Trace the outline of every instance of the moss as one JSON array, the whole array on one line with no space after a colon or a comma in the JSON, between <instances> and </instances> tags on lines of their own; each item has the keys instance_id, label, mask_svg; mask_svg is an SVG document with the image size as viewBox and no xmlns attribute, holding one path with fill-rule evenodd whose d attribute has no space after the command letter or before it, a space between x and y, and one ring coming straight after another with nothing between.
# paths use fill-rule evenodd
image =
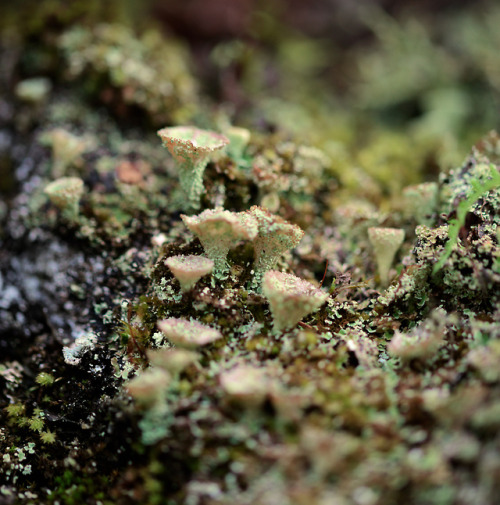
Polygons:
<instances>
[{"instance_id":1,"label":"moss","mask_svg":"<svg viewBox=\"0 0 500 505\"><path fill-rule=\"evenodd\" d=\"M53 384L55 380L53 376L53 375L50 374L45 372L42 372L36 376L36 382L42 386L49 386Z\"/></svg>"},{"instance_id":2,"label":"moss","mask_svg":"<svg viewBox=\"0 0 500 505\"><path fill-rule=\"evenodd\" d=\"M17 403L16 404L12 404L8 405L5 409L9 417L17 418L18 417L22 416L25 412L25 407L23 404Z\"/></svg>"},{"instance_id":3,"label":"moss","mask_svg":"<svg viewBox=\"0 0 500 505\"><path fill-rule=\"evenodd\" d=\"M98 501L104 504L111 504L112 502L105 499L105 495L97 489L106 486L107 480L105 477L89 478L78 474L68 469L62 475L55 477L55 484L57 487L49 494L48 499L53 503L62 503L66 505L75 505L86 499L92 499Z\"/></svg>"},{"instance_id":4,"label":"moss","mask_svg":"<svg viewBox=\"0 0 500 505\"><path fill-rule=\"evenodd\" d=\"M29 418L28 424L29 428L33 431L40 432L43 430L44 426L44 422L42 418L37 416L35 416L30 419Z\"/></svg>"},{"instance_id":5,"label":"moss","mask_svg":"<svg viewBox=\"0 0 500 505\"><path fill-rule=\"evenodd\" d=\"M40 437L41 441L45 444L51 444L55 443L57 439L55 434L48 430L40 433Z\"/></svg>"}]
</instances>

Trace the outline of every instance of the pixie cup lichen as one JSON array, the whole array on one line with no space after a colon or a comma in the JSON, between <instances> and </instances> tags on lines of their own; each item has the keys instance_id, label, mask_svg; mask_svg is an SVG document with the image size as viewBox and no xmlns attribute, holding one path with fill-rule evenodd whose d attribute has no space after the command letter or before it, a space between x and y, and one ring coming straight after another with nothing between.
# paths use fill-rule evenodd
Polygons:
<instances>
[{"instance_id":1,"label":"pixie cup lichen","mask_svg":"<svg viewBox=\"0 0 500 505\"><path fill-rule=\"evenodd\" d=\"M81 178L75 177L63 177L53 181L46 186L44 191L54 205L59 208L70 221L74 221L77 219L79 211L79 203L84 191L84 184Z\"/></svg>"},{"instance_id":2,"label":"pixie cup lichen","mask_svg":"<svg viewBox=\"0 0 500 505\"><path fill-rule=\"evenodd\" d=\"M185 215L181 215L182 220L189 230L193 232L199 239L204 249L206 255L214 262L215 266L214 271L216 275L224 273L227 269L227 265L226 260L229 250L237 244L240 239L254 240L257 235L257 223L253 217L245 213L235 213L219 208L217 209L207 209L198 215L190 217Z\"/></svg>"},{"instance_id":3,"label":"pixie cup lichen","mask_svg":"<svg viewBox=\"0 0 500 505\"><path fill-rule=\"evenodd\" d=\"M290 274L283 273L278 271L267 271L263 278L262 289L264 296L268 299L274 323L274 326L277 331L281 331L295 327L298 322L308 315L321 307L328 297L328 294L315 287L312 283Z\"/></svg>"},{"instance_id":4,"label":"pixie cup lichen","mask_svg":"<svg viewBox=\"0 0 500 505\"><path fill-rule=\"evenodd\" d=\"M167 258L165 263L169 268L174 276L179 282L182 292L187 292L191 290L201 277L210 273L211 273L214 267L214 261L211 260L202 256L188 255L178 255Z\"/></svg>"},{"instance_id":5,"label":"pixie cup lichen","mask_svg":"<svg viewBox=\"0 0 500 505\"><path fill-rule=\"evenodd\" d=\"M397 251L401 246L404 240L405 234L404 230L395 228L385 228L373 227L368 229L368 237L374 251L380 279L380 283L385 287L389 282L389 272Z\"/></svg>"},{"instance_id":6,"label":"pixie cup lichen","mask_svg":"<svg viewBox=\"0 0 500 505\"><path fill-rule=\"evenodd\" d=\"M196 352L185 349L177 348L163 348L161 349L152 349L147 351L148 358L152 366L158 367L168 372L173 376L180 374L186 368L198 360L199 356Z\"/></svg>"},{"instance_id":7,"label":"pixie cup lichen","mask_svg":"<svg viewBox=\"0 0 500 505\"><path fill-rule=\"evenodd\" d=\"M431 225L432 221L431 216L436 210L438 203L439 190L437 182L427 182L421 184L408 186L403 189L404 207L404 213L405 217L414 219L419 224Z\"/></svg>"},{"instance_id":8,"label":"pixie cup lichen","mask_svg":"<svg viewBox=\"0 0 500 505\"><path fill-rule=\"evenodd\" d=\"M223 337L219 330L210 327L196 321L192 321L178 318L169 318L158 321L157 326L171 343L181 348L192 349L204 346L214 342Z\"/></svg>"},{"instance_id":9,"label":"pixie cup lichen","mask_svg":"<svg viewBox=\"0 0 500 505\"><path fill-rule=\"evenodd\" d=\"M153 368L140 373L126 384L126 391L140 404L146 406L157 403L161 398L171 381L171 376L164 369L158 368Z\"/></svg>"},{"instance_id":10,"label":"pixie cup lichen","mask_svg":"<svg viewBox=\"0 0 500 505\"><path fill-rule=\"evenodd\" d=\"M253 408L259 407L263 402L269 392L269 378L263 369L247 364L240 364L232 369L224 372L219 377L220 386L230 400L244 407Z\"/></svg>"},{"instance_id":11,"label":"pixie cup lichen","mask_svg":"<svg viewBox=\"0 0 500 505\"><path fill-rule=\"evenodd\" d=\"M304 235L304 231L298 226L290 223L278 216L273 214L261 207L257 206L252 206L248 213L255 218L258 224L258 232L253 242L255 253L255 283L259 284L265 272L275 267L278 260L282 254L298 245Z\"/></svg>"},{"instance_id":12,"label":"pixie cup lichen","mask_svg":"<svg viewBox=\"0 0 500 505\"><path fill-rule=\"evenodd\" d=\"M210 131L188 126L173 127L163 128L157 132L161 139L163 144L175 159L179 173L180 185L187 198L187 208L196 209L200 208L200 198L204 191L203 180L203 174L210 157L214 153L224 148L230 141L223 135Z\"/></svg>"},{"instance_id":13,"label":"pixie cup lichen","mask_svg":"<svg viewBox=\"0 0 500 505\"><path fill-rule=\"evenodd\" d=\"M77 164L81 162L81 156L87 148L87 143L85 139L81 138L62 128L56 128L48 133L46 137L52 148L52 159L53 157L52 174L55 178L65 175L69 166Z\"/></svg>"},{"instance_id":14,"label":"pixie cup lichen","mask_svg":"<svg viewBox=\"0 0 500 505\"><path fill-rule=\"evenodd\" d=\"M435 356L439 349L445 342L448 331L446 327L447 317L449 322L454 322L454 317L447 316L447 314L443 309L439 308L432 312L426 320L406 333L396 330L392 338L387 347L387 351L390 356L398 357L401 361L406 362L416 359L427 360Z\"/></svg>"}]
</instances>

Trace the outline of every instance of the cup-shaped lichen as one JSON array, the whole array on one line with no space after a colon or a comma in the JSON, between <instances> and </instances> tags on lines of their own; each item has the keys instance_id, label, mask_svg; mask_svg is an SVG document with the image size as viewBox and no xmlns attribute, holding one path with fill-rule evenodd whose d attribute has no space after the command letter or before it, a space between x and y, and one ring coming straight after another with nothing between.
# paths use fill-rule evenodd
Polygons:
<instances>
[{"instance_id":1,"label":"cup-shaped lichen","mask_svg":"<svg viewBox=\"0 0 500 505\"><path fill-rule=\"evenodd\" d=\"M323 303L327 300L328 294L315 287L312 283L290 274L283 273L278 271L267 271L263 277L262 290L264 296L268 299L274 323L275 330L281 331L292 328L306 316L320 308Z\"/></svg>"},{"instance_id":2,"label":"cup-shaped lichen","mask_svg":"<svg viewBox=\"0 0 500 505\"><path fill-rule=\"evenodd\" d=\"M380 279L381 284L385 287L389 281L389 272L396 253L404 241L405 234L404 230L395 228L383 228L373 227L368 229L368 236L374 251Z\"/></svg>"},{"instance_id":3,"label":"cup-shaped lichen","mask_svg":"<svg viewBox=\"0 0 500 505\"><path fill-rule=\"evenodd\" d=\"M230 141L223 135L210 131L188 126L180 126L178 127L170 127L159 130L158 134L162 140L163 145L168 149L176 161L179 172L180 184L188 199L188 208L198 209L200 205L200 198L204 191L203 180L203 174L209 159L213 153L225 147Z\"/></svg>"},{"instance_id":4,"label":"cup-shaped lichen","mask_svg":"<svg viewBox=\"0 0 500 505\"><path fill-rule=\"evenodd\" d=\"M207 345L223 337L219 330L210 327L196 321L191 321L178 318L169 318L158 321L157 325L171 343L179 347L189 349L195 348Z\"/></svg>"},{"instance_id":5,"label":"cup-shaped lichen","mask_svg":"<svg viewBox=\"0 0 500 505\"><path fill-rule=\"evenodd\" d=\"M255 218L258 224L258 232L256 237L253 242L255 251L255 263L254 267L256 283L258 284L265 272L275 267L280 256L288 250L298 245L304 235L304 231L298 226L290 223L286 221L279 216L272 214L265 209L258 206L254 206L247 212Z\"/></svg>"},{"instance_id":6,"label":"cup-shaped lichen","mask_svg":"<svg viewBox=\"0 0 500 505\"><path fill-rule=\"evenodd\" d=\"M165 263L179 282L181 287L181 291L186 292L192 289L198 280L205 275L211 273L214 267L214 261L203 256L187 255L170 256L165 262Z\"/></svg>"},{"instance_id":7,"label":"cup-shaped lichen","mask_svg":"<svg viewBox=\"0 0 500 505\"><path fill-rule=\"evenodd\" d=\"M263 369L251 365L241 364L228 371L223 372L219 378L220 384L223 390L230 399L243 406L251 408L260 406L265 399L269 391L269 379Z\"/></svg>"},{"instance_id":8,"label":"cup-shaped lichen","mask_svg":"<svg viewBox=\"0 0 500 505\"><path fill-rule=\"evenodd\" d=\"M238 241L243 239L252 240L257 236L257 223L253 217L245 213L236 213L220 209L207 209L198 215L190 217L185 215L180 215L185 224L199 239L203 246L205 253L215 263L215 274L222 274L227 268L226 259L230 248L236 245Z\"/></svg>"},{"instance_id":9,"label":"cup-shaped lichen","mask_svg":"<svg viewBox=\"0 0 500 505\"><path fill-rule=\"evenodd\" d=\"M171 381L171 377L168 372L160 368L153 368L140 373L125 385L128 392L138 403L146 406L157 403L162 397Z\"/></svg>"},{"instance_id":10,"label":"cup-shaped lichen","mask_svg":"<svg viewBox=\"0 0 500 505\"><path fill-rule=\"evenodd\" d=\"M51 202L59 208L69 220L76 220L79 208L79 203L84 191L84 184L81 178L75 177L63 177L53 181L46 186L44 190Z\"/></svg>"},{"instance_id":11,"label":"cup-shaped lichen","mask_svg":"<svg viewBox=\"0 0 500 505\"><path fill-rule=\"evenodd\" d=\"M196 352L185 349L173 348L164 348L160 349L153 349L146 352L152 366L158 367L166 371L175 376L180 373L186 368L198 360L199 356Z\"/></svg>"},{"instance_id":12,"label":"cup-shaped lichen","mask_svg":"<svg viewBox=\"0 0 500 505\"><path fill-rule=\"evenodd\" d=\"M398 357L405 362L415 358L429 358L437 352L442 342L442 335L437 333L433 334L427 334L423 336L416 332L406 334L396 330L392 338L387 347L389 355Z\"/></svg>"},{"instance_id":13,"label":"cup-shaped lichen","mask_svg":"<svg viewBox=\"0 0 500 505\"><path fill-rule=\"evenodd\" d=\"M53 160L52 175L56 177L60 177L64 175L68 166L75 164L80 160L80 156L84 153L87 147L87 142L82 138L76 136L68 131L61 128L56 128L50 132L47 136L52 148L52 156Z\"/></svg>"}]
</instances>

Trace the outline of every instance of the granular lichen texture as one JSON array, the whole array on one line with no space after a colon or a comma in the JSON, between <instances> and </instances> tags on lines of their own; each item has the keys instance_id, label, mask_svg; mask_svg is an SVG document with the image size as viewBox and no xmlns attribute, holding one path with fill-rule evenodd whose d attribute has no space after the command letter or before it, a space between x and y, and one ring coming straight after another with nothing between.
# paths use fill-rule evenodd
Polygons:
<instances>
[{"instance_id":1,"label":"granular lichen texture","mask_svg":"<svg viewBox=\"0 0 500 505\"><path fill-rule=\"evenodd\" d=\"M170 257L165 260L165 264L169 267L176 279L179 281L182 291L189 291L196 283L203 276L211 273L214 267L214 261L211 260L202 256L186 255L188 256L179 255Z\"/></svg>"},{"instance_id":2,"label":"granular lichen texture","mask_svg":"<svg viewBox=\"0 0 500 505\"><path fill-rule=\"evenodd\" d=\"M226 258L228 253L231 248L237 245L238 241L243 239L252 240L257 236L257 221L244 213L235 213L220 208L216 209L207 209L198 215L192 216L180 215L187 228L197 236L203 246L205 253L214 264L216 273L223 273L227 268Z\"/></svg>"},{"instance_id":3,"label":"granular lichen texture","mask_svg":"<svg viewBox=\"0 0 500 505\"><path fill-rule=\"evenodd\" d=\"M180 184L191 207L197 209L200 205L199 200L204 191L203 176L206 165L211 154L225 147L230 141L224 136L211 131L202 130L194 127L182 126L176 127L164 128L158 131L163 144L174 158L179 172Z\"/></svg>"},{"instance_id":4,"label":"granular lichen texture","mask_svg":"<svg viewBox=\"0 0 500 505\"><path fill-rule=\"evenodd\" d=\"M259 280L265 272L275 267L277 262L282 255L287 251L298 245L304 235L304 231L298 226L286 221L279 216L271 213L267 210L258 206L253 206L249 211L249 215L254 217L258 224L258 232L254 240L255 258L255 275Z\"/></svg>"},{"instance_id":5,"label":"granular lichen texture","mask_svg":"<svg viewBox=\"0 0 500 505\"><path fill-rule=\"evenodd\" d=\"M293 275L275 271L268 271L264 276L262 284L262 293L268 299L274 323L274 327L279 331L292 328L307 315L321 307L328 297L328 294L323 292L307 281L299 278Z\"/></svg>"},{"instance_id":6,"label":"granular lichen texture","mask_svg":"<svg viewBox=\"0 0 500 505\"><path fill-rule=\"evenodd\" d=\"M222 334L217 329L206 326L196 321L190 321L177 318L170 318L158 321L158 327L171 343L182 348L194 348L204 346L222 338Z\"/></svg>"},{"instance_id":7,"label":"granular lichen texture","mask_svg":"<svg viewBox=\"0 0 500 505\"><path fill-rule=\"evenodd\" d=\"M405 233L403 229L370 227L368 230L368 236L373 249L377 264L378 271L381 283L385 286L389 280L389 272L395 257L396 253L403 243Z\"/></svg>"},{"instance_id":8,"label":"granular lichen texture","mask_svg":"<svg viewBox=\"0 0 500 505\"><path fill-rule=\"evenodd\" d=\"M27 0L0 4L0 505L275 505L498 505L500 498L500 144L498 108L500 101L500 7L496 1L464 2L459 0L340 2L319 0L258 2L226 0L175 2Z\"/></svg>"},{"instance_id":9,"label":"granular lichen texture","mask_svg":"<svg viewBox=\"0 0 500 505\"><path fill-rule=\"evenodd\" d=\"M78 206L81 198L84 192L84 184L83 180L77 177L62 177L50 183L45 187L44 191L48 196L52 203L69 216L75 219L78 214Z\"/></svg>"},{"instance_id":10,"label":"granular lichen texture","mask_svg":"<svg viewBox=\"0 0 500 505\"><path fill-rule=\"evenodd\" d=\"M230 400L248 408L258 408L263 402L269 392L269 379L266 375L265 370L251 365L238 365L232 369L221 374L219 378L219 382L222 389Z\"/></svg>"}]
</instances>

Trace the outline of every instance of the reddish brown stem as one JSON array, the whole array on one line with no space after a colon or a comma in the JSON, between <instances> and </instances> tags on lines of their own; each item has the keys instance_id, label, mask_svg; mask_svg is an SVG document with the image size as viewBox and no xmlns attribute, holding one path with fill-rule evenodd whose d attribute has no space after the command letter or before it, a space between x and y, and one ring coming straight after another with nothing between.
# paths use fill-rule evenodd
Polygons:
<instances>
[{"instance_id":1,"label":"reddish brown stem","mask_svg":"<svg viewBox=\"0 0 500 505\"><path fill-rule=\"evenodd\" d=\"M329 264L328 259L326 259L326 263L324 273L321 281L319 287L321 288L323 284L326 277L327 269Z\"/></svg>"}]
</instances>

